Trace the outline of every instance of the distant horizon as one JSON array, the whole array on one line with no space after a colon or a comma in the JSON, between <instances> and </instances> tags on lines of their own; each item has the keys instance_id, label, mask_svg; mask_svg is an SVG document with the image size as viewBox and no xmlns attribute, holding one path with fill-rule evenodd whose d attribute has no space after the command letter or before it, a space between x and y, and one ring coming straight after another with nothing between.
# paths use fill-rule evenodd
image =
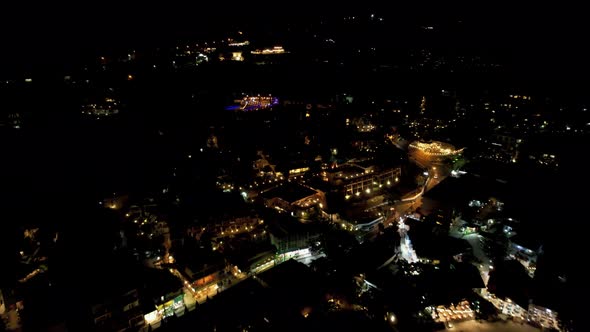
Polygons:
<instances>
[{"instance_id":1,"label":"distant horizon","mask_svg":"<svg viewBox=\"0 0 590 332\"><path fill-rule=\"evenodd\" d=\"M586 60L588 53L583 44L585 29L582 13L574 8L531 6L525 4L505 5L484 3L480 6L460 4L395 4L391 6L364 4L352 8L327 4L308 6L304 4L290 5L224 3L207 6L192 2L175 1L157 7L135 3L119 4L107 1L93 4L54 4L35 7L31 10L19 4L9 4L5 12L9 13L0 24L0 28L7 32L2 38L4 52L0 56L0 76L4 73L16 73L36 67L60 67L79 63L91 55L140 47L163 47L185 40L223 36L226 32L243 28L258 28L264 31L284 28L285 22L317 22L322 17L334 19L348 15L368 15L373 12L379 17L384 17L391 27L427 24L439 25L460 22L466 25L470 35L463 36L470 47L483 47L513 56L520 66L530 66L529 71L543 70L567 77L581 77L590 72L590 66Z\"/></svg>"}]
</instances>

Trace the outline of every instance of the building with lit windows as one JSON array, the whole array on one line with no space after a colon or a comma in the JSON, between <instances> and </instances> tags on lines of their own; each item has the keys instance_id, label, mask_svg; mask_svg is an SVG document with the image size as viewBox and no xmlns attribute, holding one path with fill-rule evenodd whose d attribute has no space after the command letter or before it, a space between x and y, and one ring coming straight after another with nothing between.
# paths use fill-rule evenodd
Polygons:
<instances>
[{"instance_id":1,"label":"building with lit windows","mask_svg":"<svg viewBox=\"0 0 590 332\"><path fill-rule=\"evenodd\" d=\"M82 107L82 114L88 116L98 118L96 119L103 118L113 116L119 113L119 104L116 99L107 97L103 100L99 102L95 103L91 103L87 104Z\"/></svg>"},{"instance_id":2,"label":"building with lit windows","mask_svg":"<svg viewBox=\"0 0 590 332\"><path fill-rule=\"evenodd\" d=\"M279 104L279 99L270 95L266 96L246 96L241 99L235 100L235 103L240 105L232 105L225 108L228 110L233 110L250 111L266 109L270 108Z\"/></svg>"},{"instance_id":3,"label":"building with lit windows","mask_svg":"<svg viewBox=\"0 0 590 332\"><path fill-rule=\"evenodd\" d=\"M529 319L540 324L544 328L560 331L558 320L558 313L554 311L544 307L531 303L528 308Z\"/></svg>"},{"instance_id":4,"label":"building with lit windows","mask_svg":"<svg viewBox=\"0 0 590 332\"><path fill-rule=\"evenodd\" d=\"M321 173L323 180L336 187L341 187L346 199L363 194L370 194L383 188L391 187L400 181L401 167L389 168L379 170L372 166L368 166L364 167L361 165L353 163L347 163L326 170Z\"/></svg>"},{"instance_id":5,"label":"building with lit windows","mask_svg":"<svg viewBox=\"0 0 590 332\"><path fill-rule=\"evenodd\" d=\"M251 54L258 55L274 55L287 53L283 47L281 46L274 46L273 48L259 49L258 49L251 51Z\"/></svg>"}]
</instances>

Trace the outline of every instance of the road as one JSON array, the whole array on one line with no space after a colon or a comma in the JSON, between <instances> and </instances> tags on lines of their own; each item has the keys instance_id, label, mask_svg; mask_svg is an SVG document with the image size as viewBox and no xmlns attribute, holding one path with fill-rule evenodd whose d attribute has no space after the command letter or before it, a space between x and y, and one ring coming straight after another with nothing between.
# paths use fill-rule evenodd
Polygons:
<instances>
[{"instance_id":1,"label":"road","mask_svg":"<svg viewBox=\"0 0 590 332\"><path fill-rule=\"evenodd\" d=\"M408 227L404 224L403 219L400 219L398 226L400 238L400 247L401 257L407 261L407 262L412 263L418 262L418 258L416 253L413 249L410 239L408 235Z\"/></svg>"},{"instance_id":2,"label":"road","mask_svg":"<svg viewBox=\"0 0 590 332\"><path fill-rule=\"evenodd\" d=\"M487 286L489 279L490 266L491 262L489 258L486 254L482 247L483 243L482 244L483 238L480 234L475 233L464 235L458 231L458 226L452 226L449 235L453 237L465 240L469 243L472 248L474 256L477 258L480 263L477 266L480 272L480 274L487 288Z\"/></svg>"}]
</instances>

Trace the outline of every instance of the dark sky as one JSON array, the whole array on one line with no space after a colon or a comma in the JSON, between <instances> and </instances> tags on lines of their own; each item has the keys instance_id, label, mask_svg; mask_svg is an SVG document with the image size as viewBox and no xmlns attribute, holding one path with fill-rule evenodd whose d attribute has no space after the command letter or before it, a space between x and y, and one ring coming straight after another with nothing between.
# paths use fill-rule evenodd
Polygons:
<instances>
[{"instance_id":1,"label":"dark sky","mask_svg":"<svg viewBox=\"0 0 590 332\"><path fill-rule=\"evenodd\" d=\"M473 34L474 41L491 47L515 50L527 62L550 66L553 70L578 72L576 66L583 65L587 70L585 42L588 29L584 9L579 5L574 6L555 1L549 4L526 2L517 4L499 1L388 1L384 3L362 1L354 2L350 5L344 2L294 1L259 2L243 1L190 1L170 0L166 1L106 0L58 1L12 1L1 4L0 17L1 69L16 68L24 64L37 63L46 64L68 62L79 58L80 54L117 47L159 43L187 36L202 35L245 22L268 21L297 18L303 20L318 15L337 15L341 13L363 13L372 10L394 21L417 22L461 20L474 25Z\"/></svg>"}]
</instances>

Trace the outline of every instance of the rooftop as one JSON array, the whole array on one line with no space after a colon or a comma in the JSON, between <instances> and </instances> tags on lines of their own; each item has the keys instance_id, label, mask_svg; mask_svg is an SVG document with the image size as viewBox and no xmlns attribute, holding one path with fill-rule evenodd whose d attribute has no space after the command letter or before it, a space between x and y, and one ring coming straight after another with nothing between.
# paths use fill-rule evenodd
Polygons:
<instances>
[{"instance_id":1,"label":"rooftop","mask_svg":"<svg viewBox=\"0 0 590 332\"><path fill-rule=\"evenodd\" d=\"M290 203L293 203L297 201L312 195L316 193L316 191L292 182L286 182L263 193L261 196L268 199L275 198L279 198L284 200Z\"/></svg>"},{"instance_id":2,"label":"rooftop","mask_svg":"<svg viewBox=\"0 0 590 332\"><path fill-rule=\"evenodd\" d=\"M288 216L284 216L284 217L273 221L269 223L269 232L277 237L282 237L294 234L317 233L321 232L321 225L314 223L302 223Z\"/></svg>"}]
</instances>

